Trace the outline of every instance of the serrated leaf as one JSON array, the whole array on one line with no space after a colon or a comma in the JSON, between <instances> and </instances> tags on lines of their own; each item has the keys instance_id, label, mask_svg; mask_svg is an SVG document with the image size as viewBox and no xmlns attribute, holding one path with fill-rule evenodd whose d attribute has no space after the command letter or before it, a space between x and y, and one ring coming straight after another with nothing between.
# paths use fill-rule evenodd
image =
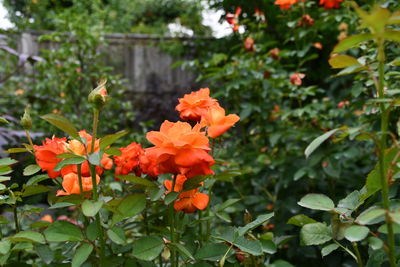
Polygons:
<instances>
[{"instance_id":1,"label":"serrated leaf","mask_svg":"<svg viewBox=\"0 0 400 267\"><path fill-rule=\"evenodd\" d=\"M142 260L149 261L153 260L160 254L164 247L164 244L163 239L157 236L147 236L141 238L133 243L133 246L132 255L137 258Z\"/></svg>"},{"instance_id":2,"label":"serrated leaf","mask_svg":"<svg viewBox=\"0 0 400 267\"><path fill-rule=\"evenodd\" d=\"M80 139L80 137L74 125L66 118L60 115L54 114L45 114L47 115L40 116L40 117L64 132L68 134L75 139L81 140Z\"/></svg>"},{"instance_id":3,"label":"serrated leaf","mask_svg":"<svg viewBox=\"0 0 400 267\"><path fill-rule=\"evenodd\" d=\"M369 228L365 226L353 225L352 225L345 230L344 234L345 238L351 242L357 242L363 240L367 236L369 232Z\"/></svg>"},{"instance_id":4,"label":"serrated leaf","mask_svg":"<svg viewBox=\"0 0 400 267\"><path fill-rule=\"evenodd\" d=\"M128 133L128 132L124 130L119 132L118 132L114 134L107 135L101 138L100 141L100 149L103 150Z\"/></svg>"},{"instance_id":5,"label":"serrated leaf","mask_svg":"<svg viewBox=\"0 0 400 267\"><path fill-rule=\"evenodd\" d=\"M317 194L311 193L313 194L308 194L301 199L298 203L298 205L311 209L318 210L328 211L333 210L335 206L332 200L328 197L322 194Z\"/></svg>"},{"instance_id":6,"label":"serrated leaf","mask_svg":"<svg viewBox=\"0 0 400 267\"><path fill-rule=\"evenodd\" d=\"M176 248L181 255L183 255L188 258L192 260L195 260L191 252L184 246L178 243L170 243L168 244Z\"/></svg>"},{"instance_id":7,"label":"serrated leaf","mask_svg":"<svg viewBox=\"0 0 400 267\"><path fill-rule=\"evenodd\" d=\"M78 249L76 249L74 256L72 260L71 266L74 267L80 267L88 258L93 250L93 245L87 243L83 243Z\"/></svg>"},{"instance_id":8,"label":"serrated leaf","mask_svg":"<svg viewBox=\"0 0 400 267\"><path fill-rule=\"evenodd\" d=\"M203 247L199 248L194 256L197 260L206 260L217 261L228 251L229 247L223 244L207 243L209 244L204 244Z\"/></svg>"},{"instance_id":9,"label":"serrated leaf","mask_svg":"<svg viewBox=\"0 0 400 267\"><path fill-rule=\"evenodd\" d=\"M35 164L31 164L33 165L28 165L23 171L23 175L25 176L29 176L34 174L40 171L41 170L40 166L39 166Z\"/></svg>"},{"instance_id":10,"label":"serrated leaf","mask_svg":"<svg viewBox=\"0 0 400 267\"><path fill-rule=\"evenodd\" d=\"M304 225L301 230L300 235L300 237L302 241L305 245L319 245L323 244L332 239L332 235L331 230L327 225L317 222L319 223L313 223Z\"/></svg>"},{"instance_id":11,"label":"serrated leaf","mask_svg":"<svg viewBox=\"0 0 400 267\"><path fill-rule=\"evenodd\" d=\"M90 217L94 217L99 211L102 207L104 203L104 201L102 200L94 201L86 199L82 204L82 211L85 216Z\"/></svg>"},{"instance_id":12,"label":"serrated leaf","mask_svg":"<svg viewBox=\"0 0 400 267\"><path fill-rule=\"evenodd\" d=\"M338 131L341 129L339 128L335 129L334 129L327 132L313 140L307 147L304 153L305 153L305 157L308 158L314 151L316 149L326 140L329 138Z\"/></svg>"},{"instance_id":13,"label":"serrated leaf","mask_svg":"<svg viewBox=\"0 0 400 267\"><path fill-rule=\"evenodd\" d=\"M366 225L375 224L380 222L384 220L384 218L385 210L381 208L371 207L363 212L356 218L356 222L359 224Z\"/></svg>"}]
</instances>

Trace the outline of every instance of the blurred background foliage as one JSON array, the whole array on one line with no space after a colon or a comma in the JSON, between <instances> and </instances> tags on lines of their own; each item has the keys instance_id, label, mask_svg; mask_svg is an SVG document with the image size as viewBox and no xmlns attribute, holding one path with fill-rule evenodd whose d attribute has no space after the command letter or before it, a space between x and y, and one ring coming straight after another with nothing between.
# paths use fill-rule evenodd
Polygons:
<instances>
[{"instance_id":1,"label":"blurred background foliage","mask_svg":"<svg viewBox=\"0 0 400 267\"><path fill-rule=\"evenodd\" d=\"M356 32L356 18L345 1L339 9L324 9L315 1L307 1L296 5L284 12L270 0L209 0L210 8L223 10L222 22L226 13L234 13L237 7L243 8L239 18L240 30L220 39L198 39L189 52L195 55L195 59L176 63L198 74L198 80L209 87L215 97L219 98L228 112L240 114L241 120L223 145L216 141L217 157L230 159L226 164L227 169L236 170L239 175L229 182L214 186L213 205L231 198L243 198L241 202L220 213L221 223L243 224L246 216L252 216L269 211L276 211L272 223L260 230L264 235L273 236L280 247L271 260L283 259L297 266L316 266L322 263L332 266L353 266L351 258L337 251L322 259L318 248L299 246L298 227L286 224L289 218L301 212L316 219L322 214L301 208L297 203L303 195L313 192L324 193L336 201L364 185L366 174L373 168L376 159L372 142L345 136L341 142L324 144L307 160L304 155L305 148L316 137L338 126L361 127L365 130L377 129L376 110L364 101L371 96L373 82L362 73L336 77L337 71L331 69L328 62L332 49L339 39ZM1 83L0 113L16 117L20 116L24 107L30 105L35 115L53 112L65 115L80 127L87 125L91 117L87 112L85 97L101 77L106 77L111 85L110 90L113 99L104 114L101 133L114 132L123 128L130 128L140 117L129 101L123 101L126 94L123 79L104 64L103 55L98 53L99 46L104 44L103 34L112 32L131 33L169 34L168 24L177 21L198 36L210 36L211 30L201 24L203 7L199 1L179 0L149 1L109 0L100 1L4 0L17 33L30 29L53 31L40 39L60 44L57 50L42 50L40 61L31 60L34 71L29 74L17 72ZM1 76L5 77L21 63L19 57L2 50L0 55L4 63L0 66ZM387 81L390 88L398 88L400 74L397 66L391 66L391 79ZM144 140L143 135L149 125L143 122L140 129L125 142ZM187 48L178 44L162 44L164 50L174 52L178 48L185 54ZM367 61L375 56L376 51L366 44L361 49ZM400 53L398 45L390 45L387 50L389 62ZM300 85L291 84L290 78L293 73L305 73ZM51 133L50 127L36 119L35 130ZM387 0L384 5L392 10L399 10L399 1ZM358 4L368 9L375 1L359 0ZM398 113L393 113L391 127L395 130ZM7 45L16 48L15 38L9 37ZM247 37L255 41L253 46L244 46ZM265 19L254 13L256 8L265 14ZM356 57L360 51L354 49L353 53Z\"/></svg>"}]
</instances>

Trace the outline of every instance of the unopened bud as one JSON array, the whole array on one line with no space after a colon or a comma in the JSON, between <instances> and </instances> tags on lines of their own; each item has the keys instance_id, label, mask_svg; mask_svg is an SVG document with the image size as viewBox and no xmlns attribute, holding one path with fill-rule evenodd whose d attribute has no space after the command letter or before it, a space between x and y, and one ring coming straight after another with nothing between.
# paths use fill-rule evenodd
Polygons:
<instances>
[{"instance_id":1,"label":"unopened bud","mask_svg":"<svg viewBox=\"0 0 400 267\"><path fill-rule=\"evenodd\" d=\"M101 109L108 101L109 97L105 86L106 84L106 80L101 80L98 86L94 89L92 91L89 95L88 98L89 103L93 104L96 109Z\"/></svg>"},{"instance_id":2,"label":"unopened bud","mask_svg":"<svg viewBox=\"0 0 400 267\"><path fill-rule=\"evenodd\" d=\"M30 114L30 108L26 108L24 114L21 118L20 123L22 127L26 130L29 130L31 128L32 124L32 122Z\"/></svg>"}]
</instances>

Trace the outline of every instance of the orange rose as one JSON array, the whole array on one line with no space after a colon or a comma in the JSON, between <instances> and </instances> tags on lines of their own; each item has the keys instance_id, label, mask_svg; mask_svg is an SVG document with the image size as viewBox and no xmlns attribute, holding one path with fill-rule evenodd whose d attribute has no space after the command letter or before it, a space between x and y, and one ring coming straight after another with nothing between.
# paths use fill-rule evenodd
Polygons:
<instances>
[{"instance_id":1,"label":"orange rose","mask_svg":"<svg viewBox=\"0 0 400 267\"><path fill-rule=\"evenodd\" d=\"M120 156L114 156L114 161L116 166L115 173L117 175L126 175L132 172L133 172L138 176L142 175L139 167L140 163L140 156L144 154L144 151L140 144L134 142L123 148L118 149L122 152Z\"/></svg>"},{"instance_id":2,"label":"orange rose","mask_svg":"<svg viewBox=\"0 0 400 267\"><path fill-rule=\"evenodd\" d=\"M54 171L55 166L63 159L56 158L57 155L67 152L66 147L66 138L57 138L53 136L52 139L46 138L42 146L34 145L34 149L36 161L43 171L47 171L49 177L54 179L60 175L60 171Z\"/></svg>"},{"instance_id":3,"label":"orange rose","mask_svg":"<svg viewBox=\"0 0 400 267\"><path fill-rule=\"evenodd\" d=\"M214 174L210 168L215 162L211 155L208 154L209 149L209 141L204 132L200 132L201 126L198 124L192 128L190 124L185 122L179 122L173 123L169 121L164 121L159 132L153 131L147 133L147 139L155 146L150 148L146 149L146 156L154 160L157 165L158 170L161 174L165 173L182 174L189 178L198 175Z\"/></svg>"},{"instance_id":4,"label":"orange rose","mask_svg":"<svg viewBox=\"0 0 400 267\"><path fill-rule=\"evenodd\" d=\"M215 138L221 135L234 125L236 122L240 120L240 117L235 114L230 114L226 116L225 115L225 111L222 107L218 106L213 106L215 107L210 108L207 113L203 118L201 122L202 127L207 126L208 126L207 131L208 136L212 138Z\"/></svg>"},{"instance_id":5,"label":"orange rose","mask_svg":"<svg viewBox=\"0 0 400 267\"><path fill-rule=\"evenodd\" d=\"M329 9L335 8L339 8L340 7L340 3L344 1L342 0L320 0L319 4L324 6L324 8Z\"/></svg>"},{"instance_id":6,"label":"orange rose","mask_svg":"<svg viewBox=\"0 0 400 267\"><path fill-rule=\"evenodd\" d=\"M74 194L81 194L80 189L78 176L77 174L72 172L63 176L63 180L62 184L64 191L60 190L57 192L57 196L69 195ZM91 191L92 189L92 178L90 177L82 177L82 186L83 192ZM96 177L96 182L97 184L100 182L100 178L97 174Z\"/></svg>"},{"instance_id":7,"label":"orange rose","mask_svg":"<svg viewBox=\"0 0 400 267\"><path fill-rule=\"evenodd\" d=\"M53 221L53 219L51 215L47 214L48 215L44 215L41 219L40 217L39 221L44 221L52 223Z\"/></svg>"},{"instance_id":8,"label":"orange rose","mask_svg":"<svg viewBox=\"0 0 400 267\"><path fill-rule=\"evenodd\" d=\"M276 0L274 4L279 5L281 9L288 9L294 4L298 2L298 0Z\"/></svg>"},{"instance_id":9,"label":"orange rose","mask_svg":"<svg viewBox=\"0 0 400 267\"><path fill-rule=\"evenodd\" d=\"M84 144L77 140L70 140L67 144L67 149L71 152L77 155L84 156L91 152L92 141L93 137L84 130L79 131L79 135L83 140ZM113 164L112 158L111 160L106 153L104 153L100 162L102 166L96 166L96 172L99 176L103 173L104 169L108 170L112 168ZM71 172L77 173L77 165L68 165L61 170L61 173L63 176ZM86 161L81 164L81 170L82 176L90 176L90 169L88 161ZM94 150L96 152L100 150L100 139L95 139Z\"/></svg>"},{"instance_id":10,"label":"orange rose","mask_svg":"<svg viewBox=\"0 0 400 267\"><path fill-rule=\"evenodd\" d=\"M158 167L156 155L151 153L147 153L147 150L149 149L145 149L144 152L144 154L139 157L140 164L140 168L141 172L148 175L152 177L155 177L159 175L160 173Z\"/></svg>"},{"instance_id":11,"label":"orange rose","mask_svg":"<svg viewBox=\"0 0 400 267\"><path fill-rule=\"evenodd\" d=\"M207 194L201 193L198 192L198 189L188 191L184 192L179 195L179 199L175 201L174 205L174 209L177 211L182 211L186 213L192 213L196 211L197 210L204 210L207 206L209 201L209 197Z\"/></svg>"},{"instance_id":12,"label":"orange rose","mask_svg":"<svg viewBox=\"0 0 400 267\"><path fill-rule=\"evenodd\" d=\"M206 113L208 108L212 106L218 105L217 100L210 97L210 92L209 88L202 88L198 91L196 91L189 94L185 94L184 97L179 99L179 103L176 107L176 111L180 112L180 116L183 120L187 120L200 121L202 116Z\"/></svg>"}]
</instances>

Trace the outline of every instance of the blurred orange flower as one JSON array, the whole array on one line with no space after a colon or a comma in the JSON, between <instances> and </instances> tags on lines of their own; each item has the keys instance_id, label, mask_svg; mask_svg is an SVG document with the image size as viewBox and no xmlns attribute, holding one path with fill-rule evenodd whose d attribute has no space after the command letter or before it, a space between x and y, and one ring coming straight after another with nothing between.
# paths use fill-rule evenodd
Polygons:
<instances>
[{"instance_id":1,"label":"blurred orange flower","mask_svg":"<svg viewBox=\"0 0 400 267\"><path fill-rule=\"evenodd\" d=\"M58 190L57 192L57 196L69 195L74 194L80 194L80 189L78 176L77 174L72 172L73 173L69 173L64 176L63 175L63 180L62 185L64 190ZM82 186L83 192L91 191L92 189L92 177L88 177L84 176L86 177L82 177ZM100 182L100 178L97 174L96 177L96 182L97 184Z\"/></svg>"},{"instance_id":2,"label":"blurred orange flower","mask_svg":"<svg viewBox=\"0 0 400 267\"><path fill-rule=\"evenodd\" d=\"M56 158L57 155L67 152L66 147L66 138L57 138L53 136L52 139L46 138L42 145L34 145L34 149L36 161L43 171L47 171L49 177L54 179L60 175L60 171L54 171L55 166L63 159Z\"/></svg>"},{"instance_id":3,"label":"blurred orange flower","mask_svg":"<svg viewBox=\"0 0 400 267\"><path fill-rule=\"evenodd\" d=\"M53 219L51 215L47 214L48 215L44 215L41 219L40 217L39 221L44 221L52 223L53 221Z\"/></svg>"},{"instance_id":4,"label":"blurred orange flower","mask_svg":"<svg viewBox=\"0 0 400 267\"><path fill-rule=\"evenodd\" d=\"M179 103L176 107L176 111L180 112L180 116L183 120L187 120L200 121L202 116L207 112L207 109L218 104L217 100L210 97L210 92L209 88L202 88L198 91L196 91L189 94L185 94L184 97L179 99Z\"/></svg>"},{"instance_id":5,"label":"blurred orange flower","mask_svg":"<svg viewBox=\"0 0 400 267\"><path fill-rule=\"evenodd\" d=\"M244 42L244 46L245 50L250 51L248 52L253 52L255 50L254 45L254 39L250 38L252 37L247 37Z\"/></svg>"},{"instance_id":6,"label":"blurred orange flower","mask_svg":"<svg viewBox=\"0 0 400 267\"><path fill-rule=\"evenodd\" d=\"M146 137L154 146L146 149L146 156L154 160L156 163L160 174L167 173L178 174L182 174L189 178L198 175L214 174L210 168L215 162L211 155L208 154L209 149L209 141L204 132L200 131L201 127L200 124L196 124L193 128L189 123L183 122L178 122L174 123L169 121L164 121L160 128L160 131L152 131L148 133Z\"/></svg>"},{"instance_id":7,"label":"blurred orange flower","mask_svg":"<svg viewBox=\"0 0 400 267\"><path fill-rule=\"evenodd\" d=\"M305 76L305 74L301 73L295 73L290 76L290 81L293 85L300 86L302 84L302 80Z\"/></svg>"},{"instance_id":8,"label":"blurred orange flower","mask_svg":"<svg viewBox=\"0 0 400 267\"><path fill-rule=\"evenodd\" d=\"M339 8L340 7L340 3L344 1L342 0L320 0L319 4L324 6L324 8L329 9L335 8Z\"/></svg>"},{"instance_id":9,"label":"blurred orange flower","mask_svg":"<svg viewBox=\"0 0 400 267\"><path fill-rule=\"evenodd\" d=\"M209 109L207 113L203 117L201 122L201 126L203 127L207 126L207 133L209 137L214 138L215 138L221 135L234 125L236 122L240 120L240 117L235 114L230 114L226 116L225 115L225 111L222 107L218 106L214 106Z\"/></svg>"},{"instance_id":10,"label":"blurred orange flower","mask_svg":"<svg viewBox=\"0 0 400 267\"><path fill-rule=\"evenodd\" d=\"M298 0L276 0L274 4L279 5L281 9L288 9L294 4L298 2Z\"/></svg>"}]
</instances>

